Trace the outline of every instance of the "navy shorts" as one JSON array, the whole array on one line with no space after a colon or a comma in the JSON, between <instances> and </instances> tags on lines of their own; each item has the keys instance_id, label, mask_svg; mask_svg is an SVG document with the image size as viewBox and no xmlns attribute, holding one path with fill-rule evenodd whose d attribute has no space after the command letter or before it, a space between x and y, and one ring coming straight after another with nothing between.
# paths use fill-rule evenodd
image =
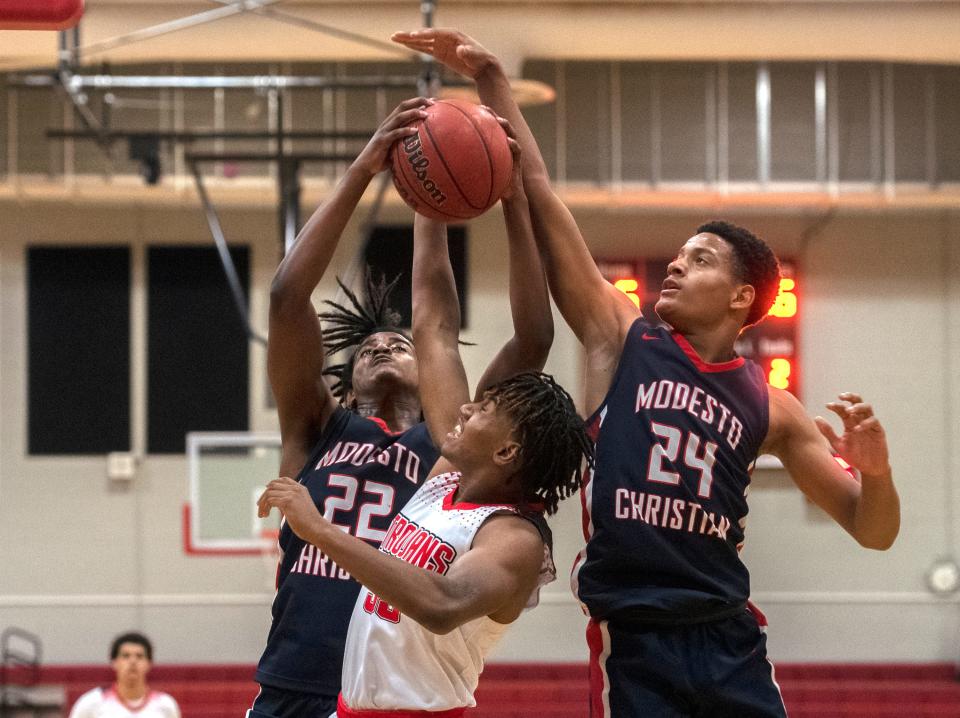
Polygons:
<instances>
[{"instance_id":1,"label":"navy shorts","mask_svg":"<svg viewBox=\"0 0 960 718\"><path fill-rule=\"evenodd\" d=\"M766 655L766 636L754 614L745 609L741 614L711 622L667 627L644 625L616 620L590 621L586 630L590 653L590 718L707 718L785 718L786 712L772 666Z\"/></svg>"},{"instance_id":2,"label":"navy shorts","mask_svg":"<svg viewBox=\"0 0 960 718\"><path fill-rule=\"evenodd\" d=\"M282 689L261 684L260 692L255 699L251 708L246 712L246 718L328 718L335 714L337 706L337 695L316 694Z\"/></svg>"}]
</instances>

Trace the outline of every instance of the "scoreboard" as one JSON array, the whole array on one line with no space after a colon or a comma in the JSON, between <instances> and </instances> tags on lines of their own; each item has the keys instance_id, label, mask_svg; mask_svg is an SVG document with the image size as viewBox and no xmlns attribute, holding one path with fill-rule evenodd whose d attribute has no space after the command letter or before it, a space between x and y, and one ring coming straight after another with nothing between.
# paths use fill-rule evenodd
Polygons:
<instances>
[{"instance_id":1,"label":"scoreboard","mask_svg":"<svg viewBox=\"0 0 960 718\"><path fill-rule=\"evenodd\" d=\"M789 391L799 397L801 376L797 344L797 323L800 310L799 284L795 262L781 258L782 279L777 297L766 318L758 324L742 332L735 345L738 355L751 359L763 368L770 385ZM598 259L597 264L605 278L624 293L641 309L648 320L656 321L654 306L659 297L662 281L667 277L667 266L671 259L644 259L616 260Z\"/></svg>"}]
</instances>

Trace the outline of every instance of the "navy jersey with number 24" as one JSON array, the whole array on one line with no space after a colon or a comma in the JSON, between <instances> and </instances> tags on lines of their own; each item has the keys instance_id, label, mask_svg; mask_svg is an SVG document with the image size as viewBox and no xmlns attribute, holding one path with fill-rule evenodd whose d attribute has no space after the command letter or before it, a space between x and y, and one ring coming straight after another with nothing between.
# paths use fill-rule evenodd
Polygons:
<instances>
[{"instance_id":1,"label":"navy jersey with number 24","mask_svg":"<svg viewBox=\"0 0 960 718\"><path fill-rule=\"evenodd\" d=\"M393 518L424 481L439 455L423 422L400 434L389 433L382 421L362 417L338 407L297 479L306 486L323 516L346 531L379 547ZM256 682L277 688L336 696L341 688L341 670L347 629L360 585L316 547L303 541L284 523L279 536L281 555L269 639L256 671Z\"/></svg>"},{"instance_id":2,"label":"navy jersey with number 24","mask_svg":"<svg viewBox=\"0 0 960 718\"><path fill-rule=\"evenodd\" d=\"M768 392L762 369L742 357L720 364L704 363L683 336L638 318L629 331L616 373L605 400L588 422L596 450L596 470L585 480L582 495L586 546L577 559L572 576L573 589L592 618L603 619L621 615L643 620L677 622L696 621L744 606L749 596L749 575L738 554L744 538L750 470L768 429Z\"/></svg>"}]
</instances>

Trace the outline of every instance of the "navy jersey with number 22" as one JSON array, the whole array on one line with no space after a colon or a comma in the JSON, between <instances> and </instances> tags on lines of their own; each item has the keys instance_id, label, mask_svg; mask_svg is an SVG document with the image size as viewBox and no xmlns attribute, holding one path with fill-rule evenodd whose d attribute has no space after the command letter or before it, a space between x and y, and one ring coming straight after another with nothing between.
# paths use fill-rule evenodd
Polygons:
<instances>
[{"instance_id":1,"label":"navy jersey with number 22","mask_svg":"<svg viewBox=\"0 0 960 718\"><path fill-rule=\"evenodd\" d=\"M323 516L351 534L379 546L392 520L424 481L439 455L423 422L400 434L389 433L382 421L362 417L338 407L297 479L306 486ZM258 665L256 680L261 684L295 691L337 695L341 686L341 670L347 629L360 585L316 547L301 540L285 523L278 537L282 554L278 570L277 591L267 646Z\"/></svg>"},{"instance_id":2,"label":"navy jersey with number 22","mask_svg":"<svg viewBox=\"0 0 960 718\"><path fill-rule=\"evenodd\" d=\"M695 621L743 606L749 596L749 575L738 554L744 538L750 471L768 428L768 392L761 368L742 357L720 364L705 364L681 335L638 319L628 333L615 377L605 399L588 423L596 450L596 470L585 480L582 495L587 545L577 559L572 575L573 589L591 616L602 620L619 614L655 621Z\"/></svg>"}]
</instances>

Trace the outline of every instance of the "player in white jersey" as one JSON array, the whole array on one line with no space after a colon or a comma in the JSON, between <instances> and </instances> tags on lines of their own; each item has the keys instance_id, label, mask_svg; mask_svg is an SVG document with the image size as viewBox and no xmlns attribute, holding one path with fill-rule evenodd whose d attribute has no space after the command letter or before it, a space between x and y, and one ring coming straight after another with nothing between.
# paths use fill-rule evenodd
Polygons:
<instances>
[{"instance_id":1,"label":"player in white jersey","mask_svg":"<svg viewBox=\"0 0 960 718\"><path fill-rule=\"evenodd\" d=\"M418 216L415 225L413 334L418 347L422 405L432 436L442 437L441 456L424 485L396 517L379 551L323 520L301 485L285 477L271 483L259 501L261 516L277 506L295 533L318 547L363 584L349 629L338 718L357 718L422 715L455 718L474 705L473 695L485 655L510 623L531 603L541 582L553 572L542 512L554 513L560 500L576 491L582 457L591 457L589 440L568 394L547 375L527 372L492 386L479 401L471 402L458 348L459 310L446 249L445 227Z\"/></svg>"},{"instance_id":2,"label":"player in white jersey","mask_svg":"<svg viewBox=\"0 0 960 718\"><path fill-rule=\"evenodd\" d=\"M111 664L116 674L116 683L108 688L95 688L83 694L72 707L69 718L126 718L132 716L139 718L180 718L180 710L175 700L168 694L150 689L146 681L152 662L152 645L146 637L138 633L126 633L115 638L111 646Z\"/></svg>"}]
</instances>

